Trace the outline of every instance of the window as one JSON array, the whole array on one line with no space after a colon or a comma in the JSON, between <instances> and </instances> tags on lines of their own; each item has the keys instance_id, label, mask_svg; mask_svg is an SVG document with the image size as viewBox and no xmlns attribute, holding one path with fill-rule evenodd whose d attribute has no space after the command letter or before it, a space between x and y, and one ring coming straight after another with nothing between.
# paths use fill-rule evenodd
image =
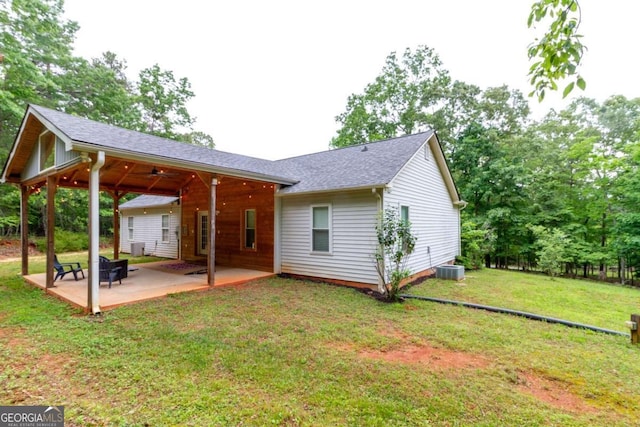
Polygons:
<instances>
[{"instance_id":1,"label":"window","mask_svg":"<svg viewBox=\"0 0 640 427\"><path fill-rule=\"evenodd\" d=\"M244 247L247 249L256 249L256 213L255 209L245 210L245 243Z\"/></svg>"},{"instance_id":2,"label":"window","mask_svg":"<svg viewBox=\"0 0 640 427\"><path fill-rule=\"evenodd\" d=\"M331 213L329 205L325 205L321 206L312 206L312 252L330 252L330 233Z\"/></svg>"},{"instance_id":3,"label":"window","mask_svg":"<svg viewBox=\"0 0 640 427\"><path fill-rule=\"evenodd\" d=\"M165 214L161 216L162 241L163 242L169 242L170 238L169 231L169 214Z\"/></svg>"},{"instance_id":4,"label":"window","mask_svg":"<svg viewBox=\"0 0 640 427\"><path fill-rule=\"evenodd\" d=\"M401 206L400 211L400 217L401 221L408 223L409 221L409 206Z\"/></svg>"},{"instance_id":5,"label":"window","mask_svg":"<svg viewBox=\"0 0 640 427\"><path fill-rule=\"evenodd\" d=\"M128 217L128 238L129 240L133 240L134 238L134 217L130 217L132 216Z\"/></svg>"},{"instance_id":6,"label":"window","mask_svg":"<svg viewBox=\"0 0 640 427\"><path fill-rule=\"evenodd\" d=\"M51 132L46 132L40 136L39 145L39 153L40 157L39 170L43 171L54 166L55 160L54 150L55 144L55 137Z\"/></svg>"}]
</instances>

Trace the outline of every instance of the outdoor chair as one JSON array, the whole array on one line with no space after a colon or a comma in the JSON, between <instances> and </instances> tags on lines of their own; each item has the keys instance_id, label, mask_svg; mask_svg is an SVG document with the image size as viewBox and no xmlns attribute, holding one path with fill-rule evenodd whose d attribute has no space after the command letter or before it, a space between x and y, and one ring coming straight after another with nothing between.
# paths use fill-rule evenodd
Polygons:
<instances>
[{"instance_id":1,"label":"outdoor chair","mask_svg":"<svg viewBox=\"0 0 640 427\"><path fill-rule=\"evenodd\" d=\"M128 269L128 260L110 260L106 257L100 256L99 259L99 263L100 273L99 271L100 282L108 282L110 288L111 288L113 281L117 280L121 285L121 280L127 277Z\"/></svg>"},{"instance_id":2,"label":"outdoor chair","mask_svg":"<svg viewBox=\"0 0 640 427\"><path fill-rule=\"evenodd\" d=\"M79 262L64 263L60 263L57 258L57 255L54 254L54 268L57 273L54 278L54 282L59 278L62 280L67 273L72 273L76 281L78 280L78 273L81 273L83 279L85 278L83 270Z\"/></svg>"}]
</instances>

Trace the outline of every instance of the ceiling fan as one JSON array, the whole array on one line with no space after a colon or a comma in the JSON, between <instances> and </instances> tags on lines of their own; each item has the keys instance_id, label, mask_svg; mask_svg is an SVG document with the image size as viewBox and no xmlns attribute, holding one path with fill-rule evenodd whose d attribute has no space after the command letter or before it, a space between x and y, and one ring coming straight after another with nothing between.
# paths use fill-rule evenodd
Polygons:
<instances>
[{"instance_id":1,"label":"ceiling fan","mask_svg":"<svg viewBox=\"0 0 640 427\"><path fill-rule=\"evenodd\" d=\"M176 177L180 175L179 173L166 171L162 169L158 169L154 165L150 172L146 173L138 173L135 175L143 175L149 178L167 178Z\"/></svg>"}]
</instances>

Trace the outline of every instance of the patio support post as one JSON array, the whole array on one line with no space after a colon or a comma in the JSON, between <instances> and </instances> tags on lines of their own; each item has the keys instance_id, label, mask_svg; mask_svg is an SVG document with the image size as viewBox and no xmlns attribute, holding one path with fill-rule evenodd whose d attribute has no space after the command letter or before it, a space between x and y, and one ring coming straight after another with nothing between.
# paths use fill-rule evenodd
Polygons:
<instances>
[{"instance_id":1,"label":"patio support post","mask_svg":"<svg viewBox=\"0 0 640 427\"><path fill-rule=\"evenodd\" d=\"M277 274L281 274L281 213L282 199L276 194L279 192L280 186L279 184L276 184L274 190L275 195L274 200L274 261L273 272Z\"/></svg>"},{"instance_id":2,"label":"patio support post","mask_svg":"<svg viewBox=\"0 0 640 427\"><path fill-rule=\"evenodd\" d=\"M113 221L114 239L114 243L113 260L119 260L120 238L120 229L119 206L119 200L127 193L122 193L116 190L116 191L110 193L113 200Z\"/></svg>"},{"instance_id":3,"label":"patio support post","mask_svg":"<svg viewBox=\"0 0 640 427\"><path fill-rule=\"evenodd\" d=\"M47 186L46 209L46 239L47 243L46 260L46 278L45 287L49 288L53 287L54 277L53 273L54 255L55 219L55 208L56 180L54 176L48 176L46 186Z\"/></svg>"},{"instance_id":4,"label":"patio support post","mask_svg":"<svg viewBox=\"0 0 640 427\"><path fill-rule=\"evenodd\" d=\"M20 223L21 237L21 247L22 275L29 275L28 266L29 262L28 255L29 254L28 250L29 244L28 235L29 231L28 222L28 209L29 187L25 185L21 185L21 192L20 213L21 217Z\"/></svg>"},{"instance_id":5,"label":"patio support post","mask_svg":"<svg viewBox=\"0 0 640 427\"><path fill-rule=\"evenodd\" d=\"M213 286L215 281L215 252L216 230L216 198L218 180L216 176L211 179L210 193L209 220L210 221L209 228L209 236L208 259L207 269L208 273L208 282L209 286Z\"/></svg>"},{"instance_id":6,"label":"patio support post","mask_svg":"<svg viewBox=\"0 0 640 427\"><path fill-rule=\"evenodd\" d=\"M88 299L88 307L93 315L101 312L99 304L99 207L99 184L100 178L99 173L101 168L105 162L105 155L104 151L98 151L96 161L91 168L89 179L89 248Z\"/></svg>"}]
</instances>

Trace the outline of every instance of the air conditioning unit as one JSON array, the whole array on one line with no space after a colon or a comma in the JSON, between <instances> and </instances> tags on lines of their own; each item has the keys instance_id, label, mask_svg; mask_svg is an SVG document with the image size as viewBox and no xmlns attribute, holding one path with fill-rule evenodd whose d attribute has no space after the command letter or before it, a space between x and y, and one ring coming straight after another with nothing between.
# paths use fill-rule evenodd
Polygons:
<instances>
[{"instance_id":1,"label":"air conditioning unit","mask_svg":"<svg viewBox=\"0 0 640 427\"><path fill-rule=\"evenodd\" d=\"M436 267L436 278L444 279L457 280L464 280L464 266L454 265L443 265Z\"/></svg>"},{"instance_id":2,"label":"air conditioning unit","mask_svg":"<svg viewBox=\"0 0 640 427\"><path fill-rule=\"evenodd\" d=\"M143 242L132 242L131 245L131 255L134 256L142 256L144 255L145 243Z\"/></svg>"}]
</instances>

